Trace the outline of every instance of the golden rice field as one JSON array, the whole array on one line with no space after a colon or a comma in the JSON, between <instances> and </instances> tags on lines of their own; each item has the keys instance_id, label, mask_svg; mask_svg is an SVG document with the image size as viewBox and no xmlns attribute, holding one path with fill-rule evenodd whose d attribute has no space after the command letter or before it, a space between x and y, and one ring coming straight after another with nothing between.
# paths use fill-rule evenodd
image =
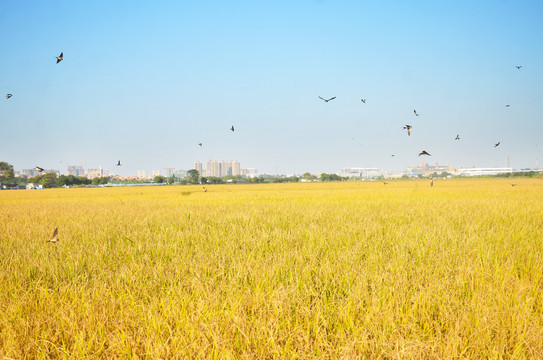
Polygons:
<instances>
[{"instance_id":1,"label":"golden rice field","mask_svg":"<svg viewBox=\"0 0 543 360\"><path fill-rule=\"evenodd\" d=\"M356 182L255 185L210 185L206 194L200 186L177 186L0 191L0 356L16 359L74 358L337 359L440 359L475 358L508 359L543 358L543 179L435 180L433 189L427 181ZM59 230L59 243L46 243L56 226Z\"/></svg>"}]
</instances>

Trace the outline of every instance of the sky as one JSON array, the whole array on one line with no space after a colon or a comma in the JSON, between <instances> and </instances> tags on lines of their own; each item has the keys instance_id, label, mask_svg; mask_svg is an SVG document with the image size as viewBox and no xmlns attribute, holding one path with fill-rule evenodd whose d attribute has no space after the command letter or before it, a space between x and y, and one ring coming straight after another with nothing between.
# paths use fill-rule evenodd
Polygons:
<instances>
[{"instance_id":1,"label":"sky","mask_svg":"<svg viewBox=\"0 0 543 360\"><path fill-rule=\"evenodd\" d=\"M85 169L102 167L117 175L135 175L137 170L192 169L194 161L239 160L242 168L257 168L259 172L272 174L337 173L344 167L373 167L394 172L425 162L459 166L504 167L508 160L513 168L534 168L537 160L543 165L543 1L328 1L324 0L276 1L76 1L0 1L0 161L7 161L18 171L36 166L65 172L67 165L82 165ZM413 126L411 136L402 128L407 124ZM57 64L55 57L64 52L64 60ZM417 156L424 149L433 156ZM318 99L335 97L329 103Z\"/></svg>"}]
</instances>

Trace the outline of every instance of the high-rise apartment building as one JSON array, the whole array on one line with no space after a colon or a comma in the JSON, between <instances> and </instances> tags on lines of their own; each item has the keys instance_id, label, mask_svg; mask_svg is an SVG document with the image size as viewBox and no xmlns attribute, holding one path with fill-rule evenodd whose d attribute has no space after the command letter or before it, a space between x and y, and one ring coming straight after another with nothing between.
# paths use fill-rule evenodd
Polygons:
<instances>
[{"instance_id":1,"label":"high-rise apartment building","mask_svg":"<svg viewBox=\"0 0 543 360\"><path fill-rule=\"evenodd\" d=\"M161 174L160 170L152 170L152 177L160 176Z\"/></svg>"},{"instance_id":2,"label":"high-rise apartment building","mask_svg":"<svg viewBox=\"0 0 543 360\"><path fill-rule=\"evenodd\" d=\"M240 162L238 161L232 161L232 166L231 175L236 176L241 175Z\"/></svg>"},{"instance_id":3,"label":"high-rise apartment building","mask_svg":"<svg viewBox=\"0 0 543 360\"><path fill-rule=\"evenodd\" d=\"M231 165L232 161L221 161L220 164L220 171L221 177L229 175L231 175L231 170L232 166Z\"/></svg>"},{"instance_id":4,"label":"high-rise apartment building","mask_svg":"<svg viewBox=\"0 0 543 360\"><path fill-rule=\"evenodd\" d=\"M80 165L68 165L67 168L67 173L68 175L79 176L85 176L85 173L83 167Z\"/></svg>"},{"instance_id":5,"label":"high-rise apartment building","mask_svg":"<svg viewBox=\"0 0 543 360\"><path fill-rule=\"evenodd\" d=\"M95 179L93 178L101 177L102 176L102 172L101 169L88 169L87 173L87 177L90 179Z\"/></svg>"},{"instance_id":6,"label":"high-rise apartment building","mask_svg":"<svg viewBox=\"0 0 543 360\"><path fill-rule=\"evenodd\" d=\"M203 175L202 168L202 163L198 161L197 161L195 162L194 163L194 169L197 170L200 175Z\"/></svg>"},{"instance_id":7,"label":"high-rise apartment building","mask_svg":"<svg viewBox=\"0 0 543 360\"><path fill-rule=\"evenodd\" d=\"M210 160L206 162L205 176L222 177L230 175L241 175L240 162L236 161L227 160L219 161ZM198 170L198 164L201 168L201 162L195 162L194 165L196 170ZM203 173L199 171L200 175Z\"/></svg>"},{"instance_id":8,"label":"high-rise apartment building","mask_svg":"<svg viewBox=\"0 0 543 360\"><path fill-rule=\"evenodd\" d=\"M165 175L166 177L170 177L174 176L175 170L174 168L165 168Z\"/></svg>"},{"instance_id":9,"label":"high-rise apartment building","mask_svg":"<svg viewBox=\"0 0 543 360\"><path fill-rule=\"evenodd\" d=\"M148 178L147 173L147 171L145 170L138 170L137 173L137 177L141 179L146 179Z\"/></svg>"},{"instance_id":10,"label":"high-rise apartment building","mask_svg":"<svg viewBox=\"0 0 543 360\"><path fill-rule=\"evenodd\" d=\"M206 162L206 170L205 172L206 176L220 177L221 175L221 162L217 161L210 160Z\"/></svg>"}]
</instances>

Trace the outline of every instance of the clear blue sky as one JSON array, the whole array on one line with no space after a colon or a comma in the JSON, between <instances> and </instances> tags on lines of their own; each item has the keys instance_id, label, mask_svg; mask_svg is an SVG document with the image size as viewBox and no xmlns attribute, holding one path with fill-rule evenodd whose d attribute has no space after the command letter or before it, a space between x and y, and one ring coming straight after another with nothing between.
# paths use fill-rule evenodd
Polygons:
<instances>
[{"instance_id":1,"label":"clear blue sky","mask_svg":"<svg viewBox=\"0 0 543 360\"><path fill-rule=\"evenodd\" d=\"M385 170L398 170L421 163L418 153L424 149L433 155L424 160L457 166L505 166L508 155L514 168L534 167L537 157L543 167L543 2L539 1L260 1L0 1L0 160L13 164L16 170L38 166L66 171L66 164L82 164L86 168L104 167L123 175L134 175L138 169L191 169L195 160L240 160L242 168L253 167L267 173L337 172L343 167L378 167ZM406 123L414 126L410 138L402 128ZM64 60L57 65L54 57L64 51ZM338 98L325 104L317 96ZM121 168L114 167L118 159L125 165Z\"/></svg>"}]
</instances>

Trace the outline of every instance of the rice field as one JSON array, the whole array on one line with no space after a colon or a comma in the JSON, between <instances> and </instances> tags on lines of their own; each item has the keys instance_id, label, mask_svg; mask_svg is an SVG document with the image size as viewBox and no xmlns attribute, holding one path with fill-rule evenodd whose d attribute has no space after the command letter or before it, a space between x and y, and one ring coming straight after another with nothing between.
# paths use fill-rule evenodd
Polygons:
<instances>
[{"instance_id":1,"label":"rice field","mask_svg":"<svg viewBox=\"0 0 543 360\"><path fill-rule=\"evenodd\" d=\"M427 181L355 182L246 185L209 185L205 194L201 186L174 186L0 191L0 356L15 359L73 358L318 359L434 359L481 358L504 359L543 358L543 179L436 179L432 189ZM47 243L58 226L60 242Z\"/></svg>"}]
</instances>

